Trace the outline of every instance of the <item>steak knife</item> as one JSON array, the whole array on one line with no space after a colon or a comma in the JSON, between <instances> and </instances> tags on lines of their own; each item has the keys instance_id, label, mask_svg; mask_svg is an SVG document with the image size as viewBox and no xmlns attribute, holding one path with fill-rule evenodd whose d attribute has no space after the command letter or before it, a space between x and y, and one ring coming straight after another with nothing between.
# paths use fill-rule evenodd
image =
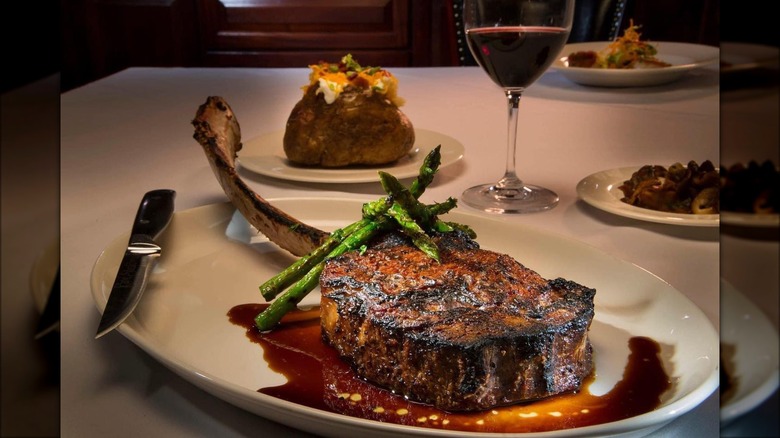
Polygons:
<instances>
[{"instance_id":1,"label":"steak knife","mask_svg":"<svg viewBox=\"0 0 780 438\"><path fill-rule=\"evenodd\" d=\"M139 207L133 224L130 238L119 268L96 334L97 339L119 326L133 312L140 300L145 288L149 274L154 266L163 249L154 241L170 222L174 208L175 191L167 189L148 191L144 196Z\"/></svg>"}]
</instances>

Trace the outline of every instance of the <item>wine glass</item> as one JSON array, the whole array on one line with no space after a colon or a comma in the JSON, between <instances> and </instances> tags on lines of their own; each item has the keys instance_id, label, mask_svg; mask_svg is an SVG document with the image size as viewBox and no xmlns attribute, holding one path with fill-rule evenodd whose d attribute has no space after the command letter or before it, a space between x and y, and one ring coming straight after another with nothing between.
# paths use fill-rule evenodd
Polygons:
<instances>
[{"instance_id":1,"label":"wine glass","mask_svg":"<svg viewBox=\"0 0 780 438\"><path fill-rule=\"evenodd\" d=\"M464 191L461 198L466 204L484 211L495 213L524 213L548 210L558 204L558 195L549 189L524 183L517 175L515 171L518 106L522 93L543 74L560 53L570 34L573 18L574 0L465 0L463 10L464 27L470 50L477 62L493 81L504 90L508 103L508 138L505 174L497 183L477 185Z\"/></svg>"}]
</instances>

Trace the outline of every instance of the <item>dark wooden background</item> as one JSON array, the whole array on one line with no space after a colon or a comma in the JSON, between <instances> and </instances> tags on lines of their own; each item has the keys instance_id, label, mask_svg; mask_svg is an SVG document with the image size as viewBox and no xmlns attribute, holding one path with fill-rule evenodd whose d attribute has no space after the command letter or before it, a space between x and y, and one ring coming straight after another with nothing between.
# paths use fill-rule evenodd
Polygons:
<instances>
[{"instance_id":1,"label":"dark wooden background","mask_svg":"<svg viewBox=\"0 0 780 438\"><path fill-rule=\"evenodd\" d=\"M346 53L352 53L362 64L387 66L429 66L458 65L454 35L452 0L97 0L62 0L62 86L64 91L131 66L221 66L276 67L304 66L322 60L338 59ZM646 38L717 44L717 0L635 0L627 16L644 25Z\"/></svg>"},{"instance_id":2,"label":"dark wooden background","mask_svg":"<svg viewBox=\"0 0 780 438\"><path fill-rule=\"evenodd\" d=\"M50 71L60 71L62 90L66 91L132 66L202 66L297 67L323 60L333 60L351 52L362 64L387 66L435 66L458 65L457 47L454 41L453 1L461 0L59 0L19 1L2 2L3 41L16 63L11 84L4 76L4 90L16 82ZM719 0L629 0L625 20L631 18L643 26L644 38L659 41L681 41L718 45Z\"/></svg>"},{"instance_id":3,"label":"dark wooden background","mask_svg":"<svg viewBox=\"0 0 780 438\"><path fill-rule=\"evenodd\" d=\"M448 38L448 31L452 26L447 0L237 0L139 0L130 2L110 0L73 0L63 2L63 89L69 88L130 66L183 66L302 67L320 60L335 60L349 52L365 65L400 66L450 65L453 47Z\"/></svg>"}]
</instances>

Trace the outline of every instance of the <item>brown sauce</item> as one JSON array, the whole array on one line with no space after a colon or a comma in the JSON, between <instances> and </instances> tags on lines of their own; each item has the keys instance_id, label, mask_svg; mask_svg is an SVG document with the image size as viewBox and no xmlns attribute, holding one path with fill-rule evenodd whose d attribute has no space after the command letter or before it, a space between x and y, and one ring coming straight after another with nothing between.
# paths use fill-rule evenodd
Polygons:
<instances>
[{"instance_id":1,"label":"brown sauce","mask_svg":"<svg viewBox=\"0 0 780 438\"><path fill-rule=\"evenodd\" d=\"M510 433L552 431L606 423L650 412L660 404L660 396L672 385L659 358L660 347L657 342L645 337L634 337L629 340L630 353L623 377L608 393L598 396L590 394L588 388L595 378L591 376L579 392L561 395L538 401L497 408L485 411L463 413L442 411L431 406L412 402L360 379L335 351L321 341L319 318L284 324L272 332L260 333L254 327L254 318L267 304L246 304L233 307L228 314L230 321L245 328L247 337L264 348L264 358L271 369L286 376L289 382L279 386L260 388L259 392L306 406L349 416L397 424L460 431Z\"/></svg>"}]
</instances>

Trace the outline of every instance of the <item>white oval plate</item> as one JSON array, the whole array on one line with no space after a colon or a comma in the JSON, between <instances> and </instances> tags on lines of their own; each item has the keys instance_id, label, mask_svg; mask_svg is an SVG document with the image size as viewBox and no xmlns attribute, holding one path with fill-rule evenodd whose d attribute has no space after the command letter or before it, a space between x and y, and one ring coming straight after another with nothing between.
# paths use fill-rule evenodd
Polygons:
<instances>
[{"instance_id":1,"label":"white oval plate","mask_svg":"<svg viewBox=\"0 0 780 438\"><path fill-rule=\"evenodd\" d=\"M391 424L356 418L306 407L259 393L258 388L283 384L285 378L269 369L259 346L247 340L244 329L229 322L227 312L236 305L262 302L257 287L295 259L257 233L229 203L220 203L175 213L171 223L159 240L164 252L150 277L145 296L129 319L117 329L120 333L185 379L226 402L292 427L325 436L516 437L550 436L550 433L512 434L470 433ZM673 382L673 388L662 396L661 405L652 412L611 423L553 432L557 436L623 436L649 433L696 407L718 388L719 343L716 331L702 311L676 289L645 270L574 240L477 214L457 211L447 214L448 219L464 223L476 229L482 247L510 254L547 278L564 277L596 289L595 316L590 333L598 374L590 389L594 393L606 393L621 379L629 356L628 341L632 336L647 336L661 344L661 359ZM274 204L291 215L322 229L335 229L359 218L363 201L314 198L272 199ZM97 308L103 310L128 237L126 233L108 244L95 263L91 277L91 289ZM304 299L302 305L319 303L317 290Z\"/></svg>"},{"instance_id":2,"label":"white oval plate","mask_svg":"<svg viewBox=\"0 0 780 438\"><path fill-rule=\"evenodd\" d=\"M625 181L631 178L632 174L637 171L639 167L625 167L598 172L588 176L578 183L576 189L579 197L587 203L597 208L620 216L652 222L677 225L705 227L719 227L720 220L718 214L705 214L699 215L664 212L638 207L622 202L623 193L618 187Z\"/></svg>"},{"instance_id":3,"label":"white oval plate","mask_svg":"<svg viewBox=\"0 0 780 438\"><path fill-rule=\"evenodd\" d=\"M552 69L558 71L568 79L582 85L606 87L639 87L659 85L669 83L679 79L688 72L709 65L716 65L719 60L719 48L712 46L673 42L652 42L658 51L657 58L671 64L673 64L669 67L640 69L611 69L572 67L568 67L568 55L574 52L583 51L600 51L606 49L610 42L590 42L569 44L564 47L559 58L551 65Z\"/></svg>"},{"instance_id":4,"label":"white oval plate","mask_svg":"<svg viewBox=\"0 0 780 438\"><path fill-rule=\"evenodd\" d=\"M415 143L410 153L396 162L385 166L353 167L329 169L325 168L297 166L290 163L283 150L284 130L273 132L245 141L236 161L245 169L266 176L282 179L303 182L332 183L358 183L379 181L378 171L388 172L400 179L416 176L425 157L436 145L441 145L441 169L453 164L462 158L464 153L464 146L452 137L431 130L415 129Z\"/></svg>"},{"instance_id":5,"label":"white oval plate","mask_svg":"<svg viewBox=\"0 0 780 438\"><path fill-rule=\"evenodd\" d=\"M726 350L734 349L734 355L724 354L724 361L734 362L723 366L735 382L734 393L722 400L720 417L722 427L761 404L777 390L780 374L778 347L780 340L776 329L763 312L746 297L729 283L722 279L721 284L721 314L720 330L721 342Z\"/></svg>"}]
</instances>

